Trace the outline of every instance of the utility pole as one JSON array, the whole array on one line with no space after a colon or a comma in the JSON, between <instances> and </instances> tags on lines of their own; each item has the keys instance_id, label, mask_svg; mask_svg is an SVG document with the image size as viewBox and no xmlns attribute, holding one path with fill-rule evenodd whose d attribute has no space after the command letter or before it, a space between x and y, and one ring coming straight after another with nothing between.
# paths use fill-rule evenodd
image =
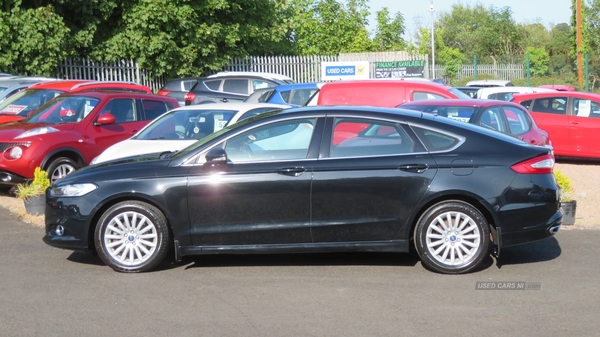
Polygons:
<instances>
[{"instance_id":1,"label":"utility pole","mask_svg":"<svg viewBox=\"0 0 600 337\"><path fill-rule=\"evenodd\" d=\"M579 86L583 88L583 69L582 54L581 50L582 46L582 24L583 26L582 17L582 0L576 0L576 40L577 58L578 80Z\"/></svg>"},{"instance_id":2,"label":"utility pole","mask_svg":"<svg viewBox=\"0 0 600 337\"><path fill-rule=\"evenodd\" d=\"M432 59L432 79L435 79L435 40L434 36L435 32L434 27L434 16L435 8L434 10L433 0L431 0L430 5L429 11L431 14L431 39ZM580 1L582 0L577 0Z\"/></svg>"}]
</instances>

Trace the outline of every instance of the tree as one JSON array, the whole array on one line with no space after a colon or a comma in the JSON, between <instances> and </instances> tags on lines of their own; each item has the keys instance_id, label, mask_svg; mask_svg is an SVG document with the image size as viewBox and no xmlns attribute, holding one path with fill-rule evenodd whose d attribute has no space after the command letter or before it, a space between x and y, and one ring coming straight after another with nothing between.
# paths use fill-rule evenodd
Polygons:
<instances>
[{"instance_id":1,"label":"tree","mask_svg":"<svg viewBox=\"0 0 600 337\"><path fill-rule=\"evenodd\" d=\"M35 9L22 9L18 7L12 7L9 12L0 12L0 69L4 72L19 74L48 75L54 75L59 62L69 55L68 39L69 31L60 17L53 12L53 7L49 5Z\"/></svg>"},{"instance_id":2,"label":"tree","mask_svg":"<svg viewBox=\"0 0 600 337\"><path fill-rule=\"evenodd\" d=\"M526 52L529 54L530 70L533 76L542 76L547 75L549 67L548 67L550 59L548 52L542 47L537 48L533 47L528 47Z\"/></svg>"},{"instance_id":3,"label":"tree","mask_svg":"<svg viewBox=\"0 0 600 337\"><path fill-rule=\"evenodd\" d=\"M390 21L389 14L389 10L387 7L383 7L380 11L376 12L377 20L377 27L374 38L374 42L376 50L381 51L389 51L404 50L406 46L404 39L402 37L405 31L404 18L400 12L396 13L394 19Z\"/></svg>"},{"instance_id":4,"label":"tree","mask_svg":"<svg viewBox=\"0 0 600 337\"><path fill-rule=\"evenodd\" d=\"M459 4L453 4L450 13L440 13L437 25L444 30L444 44L449 47L456 48L462 53L466 55L476 54L481 57L489 57L495 60L516 53L522 40L522 35L513 18L510 7L497 8L493 6L487 8L480 4L474 6Z\"/></svg>"},{"instance_id":5,"label":"tree","mask_svg":"<svg viewBox=\"0 0 600 337\"><path fill-rule=\"evenodd\" d=\"M299 55L335 55L341 52L355 52L368 51L373 49L372 43L368 36L368 32L365 27L367 23L367 17L369 13L366 0L350 0L346 4L333 0L293 0L292 5L294 9L292 29L292 36L294 48Z\"/></svg>"},{"instance_id":6,"label":"tree","mask_svg":"<svg viewBox=\"0 0 600 337\"><path fill-rule=\"evenodd\" d=\"M208 70L218 70L232 58L269 53L272 46L283 48L289 45L286 40L290 25L288 0L225 0L205 1L171 0L98 0L94 1L76 0L57 1L55 7L37 5L38 1L17 1L5 2L0 11L0 59L1 70L10 70L16 73L53 74L58 63L68 56L90 57L94 60L110 62L121 59L135 59L145 68L155 75L182 76L200 76Z\"/></svg>"}]
</instances>

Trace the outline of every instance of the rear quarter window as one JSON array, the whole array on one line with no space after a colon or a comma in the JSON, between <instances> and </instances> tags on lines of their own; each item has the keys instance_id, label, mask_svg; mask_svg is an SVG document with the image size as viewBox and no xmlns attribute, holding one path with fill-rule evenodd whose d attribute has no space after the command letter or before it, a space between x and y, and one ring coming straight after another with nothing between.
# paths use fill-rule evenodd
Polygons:
<instances>
[{"instance_id":1,"label":"rear quarter window","mask_svg":"<svg viewBox=\"0 0 600 337\"><path fill-rule=\"evenodd\" d=\"M413 126L411 126L412 129L421 141L428 151L432 152L436 152L449 150L459 145L461 139L454 136L450 135L434 130Z\"/></svg>"}]
</instances>

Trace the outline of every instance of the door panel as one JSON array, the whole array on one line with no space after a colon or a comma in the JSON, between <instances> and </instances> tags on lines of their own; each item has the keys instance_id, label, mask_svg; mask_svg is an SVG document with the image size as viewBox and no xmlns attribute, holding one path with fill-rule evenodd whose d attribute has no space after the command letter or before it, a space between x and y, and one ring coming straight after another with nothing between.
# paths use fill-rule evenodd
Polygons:
<instances>
[{"instance_id":1,"label":"door panel","mask_svg":"<svg viewBox=\"0 0 600 337\"><path fill-rule=\"evenodd\" d=\"M311 144L320 140L316 137L313 141L313 132L317 123L317 118L307 119L300 118L290 120L276 122L250 129L231 138L222 145L228 156L228 163L219 165L214 174L201 167L193 167L189 179L188 194L190 217L192 225L191 236L195 245L239 245L308 243L312 241L310 233L310 192L313 167L317 155L309 155Z\"/></svg>"},{"instance_id":2,"label":"door panel","mask_svg":"<svg viewBox=\"0 0 600 337\"><path fill-rule=\"evenodd\" d=\"M329 156L316 163L313 175L312 198L312 233L314 242L342 242L391 240L403 225L415 206L427 189L436 172L436 165L430 155L424 152L421 146L408 136L399 125L387 122L339 118L334 121ZM370 124L366 129L353 137L345 139L337 145L333 145L337 130L336 125L343 125L342 132L352 121L359 126Z\"/></svg>"}]
</instances>

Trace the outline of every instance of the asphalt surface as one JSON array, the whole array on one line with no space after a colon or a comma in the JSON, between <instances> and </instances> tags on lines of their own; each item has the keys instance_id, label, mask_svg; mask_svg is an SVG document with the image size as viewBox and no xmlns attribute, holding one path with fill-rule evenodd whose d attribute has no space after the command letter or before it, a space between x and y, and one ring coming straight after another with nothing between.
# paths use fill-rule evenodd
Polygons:
<instances>
[{"instance_id":1,"label":"asphalt surface","mask_svg":"<svg viewBox=\"0 0 600 337\"><path fill-rule=\"evenodd\" d=\"M413 336L597 336L600 325L600 266L598 260L599 230L563 230L553 238L503 250L499 261L488 257L481 269L471 274L452 276L436 274L424 269L414 254L337 254L210 256L187 258L177 264L165 264L160 270L142 274L121 274L103 265L97 257L49 247L42 242L43 230L18 221L6 209L0 208L0 336ZM496 288L492 290L476 289L478 285Z\"/></svg>"}]
</instances>

